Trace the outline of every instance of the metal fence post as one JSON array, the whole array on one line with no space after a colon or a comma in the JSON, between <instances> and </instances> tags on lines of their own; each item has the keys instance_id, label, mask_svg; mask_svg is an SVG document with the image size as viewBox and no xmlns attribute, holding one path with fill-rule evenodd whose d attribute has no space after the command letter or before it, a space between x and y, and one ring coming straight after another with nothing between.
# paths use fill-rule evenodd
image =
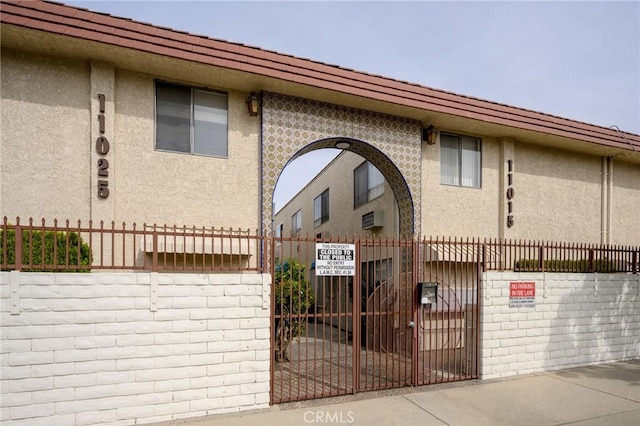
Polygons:
<instances>
[{"instance_id":1,"label":"metal fence post","mask_svg":"<svg viewBox=\"0 0 640 426\"><path fill-rule=\"evenodd\" d=\"M159 268L158 267L158 236L155 224L154 225L152 236L153 251L152 252L152 271L154 272L158 272Z\"/></svg>"},{"instance_id":2,"label":"metal fence post","mask_svg":"<svg viewBox=\"0 0 640 426\"><path fill-rule=\"evenodd\" d=\"M23 249L23 242L22 227L18 217L16 223L15 228L15 270L20 271L22 267Z\"/></svg>"}]
</instances>

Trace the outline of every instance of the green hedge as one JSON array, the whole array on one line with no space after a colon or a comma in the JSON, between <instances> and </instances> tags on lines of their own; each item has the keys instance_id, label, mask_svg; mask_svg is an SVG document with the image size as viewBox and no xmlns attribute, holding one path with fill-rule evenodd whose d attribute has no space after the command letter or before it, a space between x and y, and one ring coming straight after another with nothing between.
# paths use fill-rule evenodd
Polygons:
<instances>
[{"instance_id":1,"label":"green hedge","mask_svg":"<svg viewBox=\"0 0 640 426\"><path fill-rule=\"evenodd\" d=\"M608 259L595 259L593 262L593 270L589 270L589 259L569 260L564 260L550 259L543 262L545 271L554 272L580 272L584 273L589 272L617 272L616 262ZM539 271L539 260L535 259L521 259L516 262L514 270L517 271Z\"/></svg>"},{"instance_id":2,"label":"green hedge","mask_svg":"<svg viewBox=\"0 0 640 426\"><path fill-rule=\"evenodd\" d=\"M20 270L25 271L70 272L90 272L91 256L89 245L81 240L77 232L63 233L65 232L44 231L44 239L42 230L22 230L22 264L26 266ZM0 265L16 264L16 234L14 229L0 230ZM7 248L6 261L4 257L5 239ZM56 264L54 268L54 248L55 246ZM64 269L68 262L69 269ZM44 245L44 259L43 256L43 243Z\"/></svg>"}]
</instances>

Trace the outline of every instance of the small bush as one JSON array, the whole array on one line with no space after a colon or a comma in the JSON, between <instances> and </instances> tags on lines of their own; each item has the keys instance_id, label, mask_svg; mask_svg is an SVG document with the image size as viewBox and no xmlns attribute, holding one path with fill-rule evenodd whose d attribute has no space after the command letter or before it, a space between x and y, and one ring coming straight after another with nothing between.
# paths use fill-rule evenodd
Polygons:
<instances>
[{"instance_id":1,"label":"small bush","mask_svg":"<svg viewBox=\"0 0 640 426\"><path fill-rule=\"evenodd\" d=\"M22 230L22 264L26 266L20 270L25 271L68 272L90 272L91 256L88 244L82 241L77 232L63 233L65 232L44 231L36 230ZM14 229L0 230L0 265L16 264L16 234ZM5 239L7 249L6 260L4 256ZM69 269L64 268L68 263Z\"/></svg>"},{"instance_id":2,"label":"small bush","mask_svg":"<svg viewBox=\"0 0 640 426\"><path fill-rule=\"evenodd\" d=\"M606 259L597 259L593 261L593 270L589 270L589 259L569 260L548 259L543 262L545 271L554 272L579 272L583 273L590 272L617 272L618 270L614 261L604 258ZM521 259L516 262L514 270L517 271L539 271L539 260L535 259Z\"/></svg>"},{"instance_id":3,"label":"small bush","mask_svg":"<svg viewBox=\"0 0 640 426\"><path fill-rule=\"evenodd\" d=\"M276 338L276 361L283 361L287 359L286 351L291 341L305 333L306 316L307 310L313 305L314 297L310 284L305 278L305 267L299 262L293 259L289 259L276 265L275 278L275 312L277 317Z\"/></svg>"},{"instance_id":4,"label":"small bush","mask_svg":"<svg viewBox=\"0 0 640 426\"><path fill-rule=\"evenodd\" d=\"M305 267L295 260L289 260L277 266L276 275L276 301L277 309L281 310L283 314L292 314L305 313L307 309L313 302L313 295L308 281L305 280L304 275Z\"/></svg>"}]
</instances>

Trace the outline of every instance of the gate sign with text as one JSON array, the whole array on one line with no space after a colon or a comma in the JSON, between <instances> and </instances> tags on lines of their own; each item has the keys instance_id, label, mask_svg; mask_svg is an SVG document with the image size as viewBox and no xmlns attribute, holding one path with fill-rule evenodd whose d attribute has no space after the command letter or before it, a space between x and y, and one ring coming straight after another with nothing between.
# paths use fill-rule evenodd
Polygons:
<instances>
[{"instance_id":1,"label":"gate sign with text","mask_svg":"<svg viewBox=\"0 0 640 426\"><path fill-rule=\"evenodd\" d=\"M355 276L355 244L327 243L316 243L316 276Z\"/></svg>"},{"instance_id":2,"label":"gate sign with text","mask_svg":"<svg viewBox=\"0 0 640 426\"><path fill-rule=\"evenodd\" d=\"M509 307L535 307L535 282L510 282L510 286Z\"/></svg>"}]
</instances>

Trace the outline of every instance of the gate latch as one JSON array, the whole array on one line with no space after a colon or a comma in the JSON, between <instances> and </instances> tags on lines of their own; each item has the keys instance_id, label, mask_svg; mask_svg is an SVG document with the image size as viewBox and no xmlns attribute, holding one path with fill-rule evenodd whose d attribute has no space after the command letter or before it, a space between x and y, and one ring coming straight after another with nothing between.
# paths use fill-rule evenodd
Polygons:
<instances>
[{"instance_id":1,"label":"gate latch","mask_svg":"<svg viewBox=\"0 0 640 426\"><path fill-rule=\"evenodd\" d=\"M415 323L414 321L410 321L408 325L409 328L413 328L415 327Z\"/></svg>"}]
</instances>

